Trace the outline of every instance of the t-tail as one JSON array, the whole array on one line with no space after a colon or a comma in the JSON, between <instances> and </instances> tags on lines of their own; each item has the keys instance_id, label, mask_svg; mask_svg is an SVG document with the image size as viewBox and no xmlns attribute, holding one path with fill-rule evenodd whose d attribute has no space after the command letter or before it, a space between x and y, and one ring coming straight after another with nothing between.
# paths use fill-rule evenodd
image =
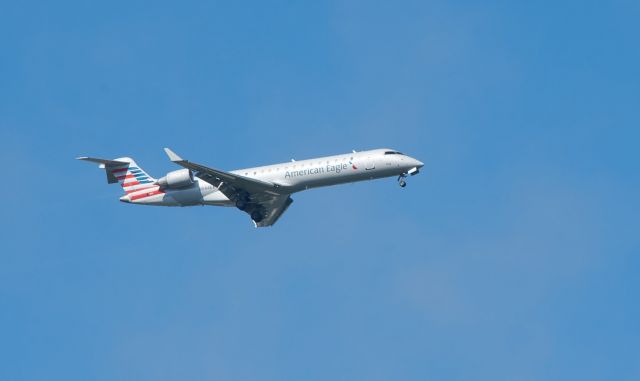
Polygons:
<instances>
[{"instance_id":1,"label":"t-tail","mask_svg":"<svg viewBox=\"0 0 640 381\"><path fill-rule=\"evenodd\" d=\"M134 160L128 157L125 157L112 160L103 159L88 157L79 157L76 159L97 163L99 167L105 169L108 184L119 183L126 194L129 194L144 189L153 187L156 180L150 176L136 164Z\"/></svg>"}]
</instances>

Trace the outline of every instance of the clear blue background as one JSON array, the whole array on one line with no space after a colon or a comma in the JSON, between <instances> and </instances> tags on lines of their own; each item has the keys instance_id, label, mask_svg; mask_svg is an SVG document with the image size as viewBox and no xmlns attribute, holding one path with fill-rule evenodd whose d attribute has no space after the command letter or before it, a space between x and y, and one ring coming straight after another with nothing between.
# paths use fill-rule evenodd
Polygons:
<instances>
[{"instance_id":1,"label":"clear blue background","mask_svg":"<svg viewBox=\"0 0 640 381\"><path fill-rule=\"evenodd\" d=\"M356 1L4 2L0 11L0 130L2 167L0 245L0 380L372 380L478 379L497 380L640 380L640 240L638 232L640 61L640 5L636 0L588 1ZM295 194L295 203L273 229L255 229L246 215L228 207L152 208L119 203L120 188L107 185L103 171L73 159L81 154L112 158L128 154L156 178L175 168L161 150L165 145L191 160L227 169L389 146L425 161L424 171L401 190L393 178Z\"/></svg>"}]
</instances>

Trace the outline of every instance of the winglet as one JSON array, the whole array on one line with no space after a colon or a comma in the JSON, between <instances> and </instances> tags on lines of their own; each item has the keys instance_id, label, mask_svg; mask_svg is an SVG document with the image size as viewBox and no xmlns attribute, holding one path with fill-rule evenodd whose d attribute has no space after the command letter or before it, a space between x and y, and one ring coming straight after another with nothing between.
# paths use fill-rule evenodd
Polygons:
<instances>
[{"instance_id":1,"label":"winglet","mask_svg":"<svg viewBox=\"0 0 640 381\"><path fill-rule=\"evenodd\" d=\"M174 152L168 148L164 148L165 153L168 155L169 159L173 162L177 162L184 161L183 159Z\"/></svg>"}]
</instances>

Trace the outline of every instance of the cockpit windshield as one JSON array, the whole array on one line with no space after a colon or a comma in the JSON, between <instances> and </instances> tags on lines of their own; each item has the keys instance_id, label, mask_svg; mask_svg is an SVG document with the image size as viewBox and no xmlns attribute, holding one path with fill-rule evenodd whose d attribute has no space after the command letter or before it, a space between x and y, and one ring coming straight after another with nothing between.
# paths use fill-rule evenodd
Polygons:
<instances>
[{"instance_id":1,"label":"cockpit windshield","mask_svg":"<svg viewBox=\"0 0 640 381\"><path fill-rule=\"evenodd\" d=\"M404 155L400 152L396 151L387 151L383 154L386 155Z\"/></svg>"}]
</instances>

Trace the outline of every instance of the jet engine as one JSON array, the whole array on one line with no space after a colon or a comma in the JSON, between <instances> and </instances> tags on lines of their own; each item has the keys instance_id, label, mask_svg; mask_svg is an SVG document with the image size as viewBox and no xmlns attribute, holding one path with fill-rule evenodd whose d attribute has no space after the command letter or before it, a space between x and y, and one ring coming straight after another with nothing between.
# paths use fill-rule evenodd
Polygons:
<instances>
[{"instance_id":1,"label":"jet engine","mask_svg":"<svg viewBox=\"0 0 640 381\"><path fill-rule=\"evenodd\" d=\"M188 169L182 169L167 173L167 175L157 180L156 184L164 188L170 188L174 189L183 188L191 186L194 182L194 177L192 172Z\"/></svg>"}]
</instances>

